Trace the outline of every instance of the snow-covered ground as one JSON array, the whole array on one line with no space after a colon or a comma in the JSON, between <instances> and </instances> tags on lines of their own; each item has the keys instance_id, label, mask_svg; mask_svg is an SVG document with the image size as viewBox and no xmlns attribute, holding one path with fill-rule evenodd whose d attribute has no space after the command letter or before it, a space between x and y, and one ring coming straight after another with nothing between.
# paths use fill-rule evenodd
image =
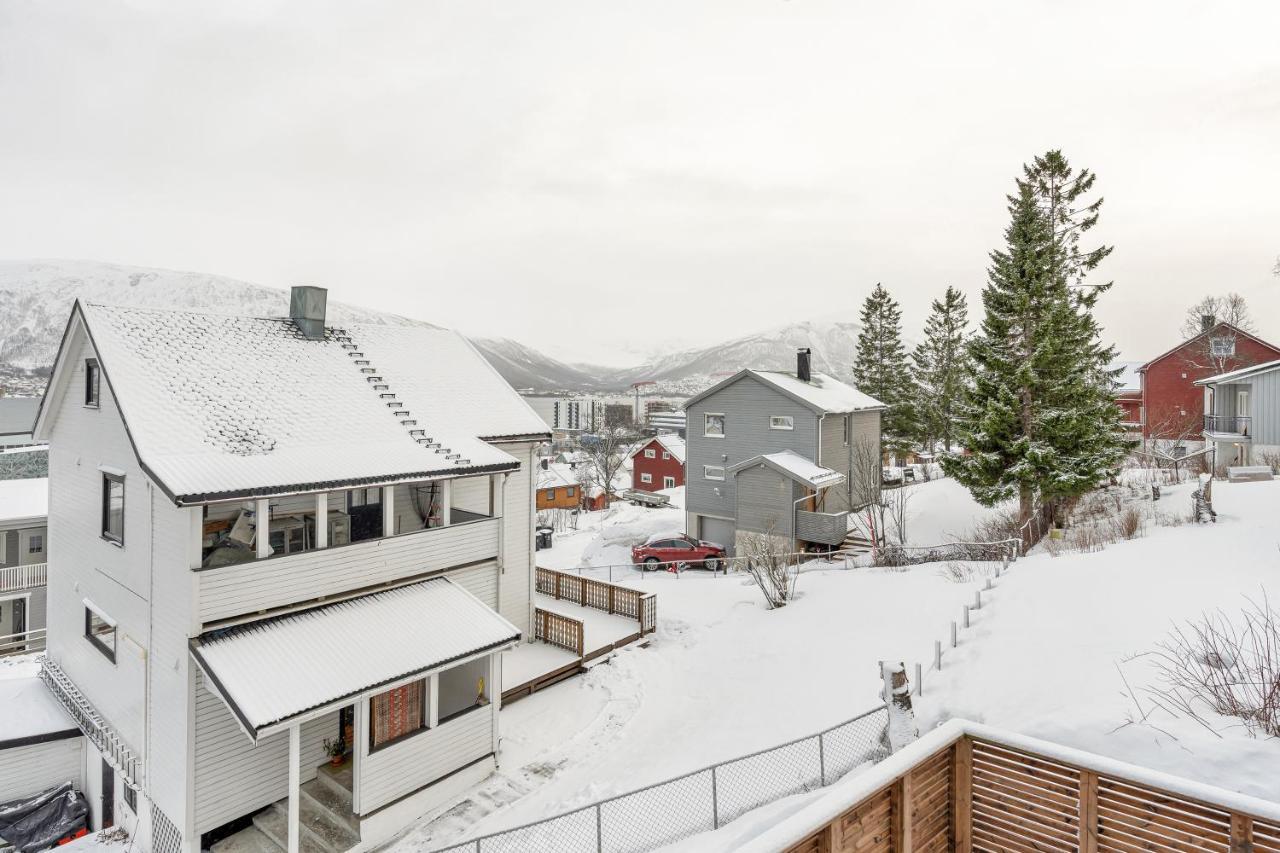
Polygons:
<instances>
[{"instance_id":1,"label":"snow-covered ground","mask_svg":"<svg viewBox=\"0 0 1280 853\"><path fill-rule=\"evenodd\" d=\"M1000 510L984 507L977 503L966 488L951 478L941 478L932 481L916 483L902 487L907 497L907 543L914 546L929 546L958 541L969 541L975 527L979 522L996 516Z\"/></svg>"},{"instance_id":2,"label":"snow-covered ground","mask_svg":"<svg viewBox=\"0 0 1280 853\"><path fill-rule=\"evenodd\" d=\"M1258 599L1268 590L1275 603L1280 566L1280 481L1259 483L1214 483L1217 524L1148 527L1142 537L1109 545L1093 553L1035 554L1018 562L991 594L992 605L975 614L974 626L956 651L947 654L942 672L929 675L920 708L925 726L953 717L964 717L1271 800L1280 800L1280 742L1249 736L1236 719L1214 718L1212 732L1193 721L1157 710L1143 690L1156 682L1150 659L1133 656L1153 649L1174 627L1216 608L1238 616L1247 596ZM1165 488L1162 500L1148 508L1187 516L1191 484ZM1150 711L1146 724L1130 723Z\"/></svg>"}]
</instances>

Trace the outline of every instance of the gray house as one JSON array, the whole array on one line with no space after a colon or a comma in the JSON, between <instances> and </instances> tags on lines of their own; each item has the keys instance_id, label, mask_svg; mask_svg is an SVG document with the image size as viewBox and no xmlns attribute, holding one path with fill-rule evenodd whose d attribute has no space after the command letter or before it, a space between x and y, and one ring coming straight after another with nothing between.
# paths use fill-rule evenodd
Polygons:
<instances>
[{"instance_id":1,"label":"gray house","mask_svg":"<svg viewBox=\"0 0 1280 853\"><path fill-rule=\"evenodd\" d=\"M1215 467L1222 467L1270 464L1280 456L1280 361L1273 361L1198 380L1195 384L1204 388L1204 440L1215 447Z\"/></svg>"},{"instance_id":2,"label":"gray house","mask_svg":"<svg viewBox=\"0 0 1280 853\"><path fill-rule=\"evenodd\" d=\"M787 550L839 546L846 537L849 513L865 505L878 490L881 469L880 418L882 403L831 377L810 371L810 350L799 350L796 374L745 369L687 400L686 512L688 534L736 549L741 533L765 533L776 537Z\"/></svg>"},{"instance_id":3,"label":"gray house","mask_svg":"<svg viewBox=\"0 0 1280 853\"><path fill-rule=\"evenodd\" d=\"M0 480L0 657L44 648L46 614L48 479Z\"/></svg>"}]
</instances>

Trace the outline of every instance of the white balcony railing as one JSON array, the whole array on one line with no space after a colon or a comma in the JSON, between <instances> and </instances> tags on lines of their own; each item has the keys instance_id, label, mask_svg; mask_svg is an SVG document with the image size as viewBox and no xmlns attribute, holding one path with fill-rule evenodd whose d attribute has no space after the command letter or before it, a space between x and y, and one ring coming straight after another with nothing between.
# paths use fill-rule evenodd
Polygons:
<instances>
[{"instance_id":1,"label":"white balcony railing","mask_svg":"<svg viewBox=\"0 0 1280 853\"><path fill-rule=\"evenodd\" d=\"M0 635L0 657L44 650L46 642L46 629L40 628L14 634Z\"/></svg>"},{"instance_id":2,"label":"white balcony railing","mask_svg":"<svg viewBox=\"0 0 1280 853\"><path fill-rule=\"evenodd\" d=\"M365 589L474 562L497 558L500 518L485 518L475 521L270 558L196 570L199 589L199 617L203 625Z\"/></svg>"},{"instance_id":3,"label":"white balcony railing","mask_svg":"<svg viewBox=\"0 0 1280 853\"><path fill-rule=\"evenodd\" d=\"M0 567L0 592L12 592L43 587L47 585L47 562L27 565Z\"/></svg>"}]
</instances>

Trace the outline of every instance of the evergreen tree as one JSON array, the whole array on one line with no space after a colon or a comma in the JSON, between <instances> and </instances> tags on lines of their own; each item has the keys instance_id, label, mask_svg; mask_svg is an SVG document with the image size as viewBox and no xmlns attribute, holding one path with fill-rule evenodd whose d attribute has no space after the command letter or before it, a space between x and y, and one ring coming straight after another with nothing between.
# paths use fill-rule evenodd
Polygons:
<instances>
[{"instance_id":1,"label":"evergreen tree","mask_svg":"<svg viewBox=\"0 0 1280 853\"><path fill-rule=\"evenodd\" d=\"M918 344L913 354L918 388L920 437L927 448L939 440L949 452L957 433L957 420L962 395L969 383L971 364L966 337L968 321L967 301L963 293L952 287L948 287L942 300L933 300L931 313L925 324L923 340Z\"/></svg>"},{"instance_id":2,"label":"evergreen tree","mask_svg":"<svg viewBox=\"0 0 1280 853\"><path fill-rule=\"evenodd\" d=\"M856 388L886 405L881 420L881 438L883 448L899 453L909 448L917 430L912 396L913 388L906 351L901 338L901 311L899 305L879 283L864 303L861 315L861 329L858 337L853 372Z\"/></svg>"},{"instance_id":3,"label":"evergreen tree","mask_svg":"<svg viewBox=\"0 0 1280 853\"><path fill-rule=\"evenodd\" d=\"M1051 151L1026 166L1009 200L1010 223L1005 232L1006 249L993 252L983 299L985 317L970 349L974 364L974 384L966 394L961 416L961 440L972 454L943 460L948 473L967 486L980 503L990 505L1017 496L1020 520L1030 519L1037 503L1074 498L1098 485L1115 472L1127 448L1112 395L1117 371L1109 369L1115 350L1100 343L1100 329L1092 313L1097 299L1110 285L1086 285L1084 280L1112 250L1108 246L1082 252L1078 238L1096 224L1102 199L1085 205L1080 199L1091 190L1095 176L1086 170L1074 172L1059 151Z\"/></svg>"}]
</instances>

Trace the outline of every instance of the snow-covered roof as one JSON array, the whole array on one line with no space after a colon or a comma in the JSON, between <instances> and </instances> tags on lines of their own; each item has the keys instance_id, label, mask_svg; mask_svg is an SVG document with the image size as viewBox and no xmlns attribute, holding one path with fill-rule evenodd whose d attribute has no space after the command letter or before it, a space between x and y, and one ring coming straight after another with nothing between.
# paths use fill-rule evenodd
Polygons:
<instances>
[{"instance_id":1,"label":"snow-covered roof","mask_svg":"<svg viewBox=\"0 0 1280 853\"><path fill-rule=\"evenodd\" d=\"M1194 384L1201 386L1228 383L1270 371L1280 369L1280 360L1276 360L1238 369L1237 370L1198 380Z\"/></svg>"},{"instance_id":2,"label":"snow-covered roof","mask_svg":"<svg viewBox=\"0 0 1280 853\"><path fill-rule=\"evenodd\" d=\"M812 373L809 382L798 379L794 374L780 371L765 371L745 369L685 400L685 408L748 375L820 413L843 413L886 408L883 403L849 385L823 373Z\"/></svg>"},{"instance_id":3,"label":"snow-covered roof","mask_svg":"<svg viewBox=\"0 0 1280 853\"><path fill-rule=\"evenodd\" d=\"M65 733L69 736L80 735L77 727L57 700L37 676L0 678L0 707L5 711L0 716L0 748L8 741L18 741L31 738L46 738L51 735Z\"/></svg>"},{"instance_id":4,"label":"snow-covered roof","mask_svg":"<svg viewBox=\"0 0 1280 853\"><path fill-rule=\"evenodd\" d=\"M0 526L28 520L43 522L48 516L48 488L49 482L47 478L30 478L32 479L0 480Z\"/></svg>"},{"instance_id":5,"label":"snow-covered roof","mask_svg":"<svg viewBox=\"0 0 1280 853\"><path fill-rule=\"evenodd\" d=\"M675 434L659 434L650 439L639 443L629 455L632 458L655 441L661 445L674 459L683 464L686 458L686 444L684 439Z\"/></svg>"},{"instance_id":6,"label":"snow-covered roof","mask_svg":"<svg viewBox=\"0 0 1280 853\"><path fill-rule=\"evenodd\" d=\"M537 472L537 488L546 489L564 486L574 486L579 484L579 472L566 464L552 462L544 469L540 467Z\"/></svg>"},{"instance_id":7,"label":"snow-covered roof","mask_svg":"<svg viewBox=\"0 0 1280 853\"><path fill-rule=\"evenodd\" d=\"M521 638L517 628L470 593L443 577L293 614L218 631L202 638L191 648L194 659L246 730L256 736L269 727L311 711L346 701L375 688L441 668L475 654L503 647Z\"/></svg>"},{"instance_id":8,"label":"snow-covered roof","mask_svg":"<svg viewBox=\"0 0 1280 853\"><path fill-rule=\"evenodd\" d=\"M773 468L793 479L806 484L815 489L827 487L845 481L845 475L841 473L819 465L793 451L787 450L778 452L756 456L729 467L729 471L735 473L750 467L763 464Z\"/></svg>"},{"instance_id":9,"label":"snow-covered roof","mask_svg":"<svg viewBox=\"0 0 1280 853\"><path fill-rule=\"evenodd\" d=\"M1132 392L1140 392L1142 387L1141 380L1141 369L1145 362L1129 361L1119 361L1111 364L1111 369L1118 369L1122 371L1116 378L1117 384L1116 389L1117 393Z\"/></svg>"},{"instance_id":10,"label":"snow-covered roof","mask_svg":"<svg viewBox=\"0 0 1280 853\"><path fill-rule=\"evenodd\" d=\"M178 503L278 494L516 468L518 461L485 439L548 434L544 423L464 338L448 330L411 326L359 325L327 329L323 340L308 340L291 320L89 305L78 306L142 465Z\"/></svg>"},{"instance_id":11,"label":"snow-covered roof","mask_svg":"<svg viewBox=\"0 0 1280 853\"><path fill-rule=\"evenodd\" d=\"M1192 337L1184 340L1152 359L1141 365L1139 371L1146 371L1154 364L1182 350L1190 344L1207 336L1224 333L1228 334L1233 337L1241 337L1249 339L1275 352L1280 352L1280 349L1266 341L1238 327L1226 322L1218 322L1215 326Z\"/></svg>"}]
</instances>

